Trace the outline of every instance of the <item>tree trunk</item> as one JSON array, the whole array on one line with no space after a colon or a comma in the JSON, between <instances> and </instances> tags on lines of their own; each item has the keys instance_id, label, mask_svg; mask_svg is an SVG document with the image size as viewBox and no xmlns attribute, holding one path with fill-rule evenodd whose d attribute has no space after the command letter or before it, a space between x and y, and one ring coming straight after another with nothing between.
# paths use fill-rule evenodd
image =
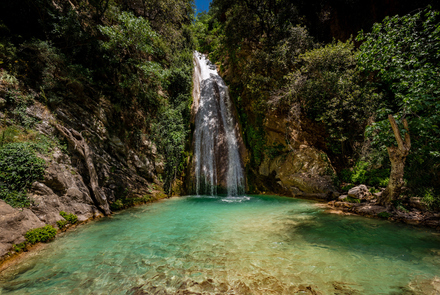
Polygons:
<instances>
[{"instance_id":1,"label":"tree trunk","mask_svg":"<svg viewBox=\"0 0 440 295\"><path fill-rule=\"evenodd\" d=\"M92 189L95 199L98 204L99 208L103 210L105 215L110 215L111 213L106 197L99 185L98 178L95 167L94 168L92 153L88 145L81 134L74 129L70 130L65 127L55 123L55 126L59 132L65 136L68 141L74 146L75 150L79 152L85 159L90 179L90 185Z\"/></svg>"},{"instance_id":2,"label":"tree trunk","mask_svg":"<svg viewBox=\"0 0 440 295\"><path fill-rule=\"evenodd\" d=\"M405 140L403 141L399 130L396 122L393 116L389 114L388 118L392 126L393 132L398 144L398 146L387 147L388 152L391 163L391 171L388 185L387 187L379 199L379 203L386 206L390 205L391 201L395 200L399 197L404 181L403 177L404 173L405 162L406 158L409 153L411 145L408 124L406 119L403 120L405 132Z\"/></svg>"}]
</instances>

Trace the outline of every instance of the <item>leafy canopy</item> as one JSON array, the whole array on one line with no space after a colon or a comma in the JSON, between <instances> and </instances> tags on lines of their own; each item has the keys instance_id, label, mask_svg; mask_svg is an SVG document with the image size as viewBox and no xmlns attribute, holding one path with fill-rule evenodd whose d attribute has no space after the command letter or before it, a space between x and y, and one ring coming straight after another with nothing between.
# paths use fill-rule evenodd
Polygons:
<instances>
[{"instance_id":1,"label":"leafy canopy","mask_svg":"<svg viewBox=\"0 0 440 295\"><path fill-rule=\"evenodd\" d=\"M440 13L428 8L413 15L386 17L382 23L375 24L371 33L360 33L356 40L363 41L358 58L358 63L361 70L375 77L380 84L384 93L388 94L378 111L376 121L367 130L367 135L373 138L375 144L383 147L397 144L387 119L388 114L392 114L398 119L406 118L409 123L412 145L412 150L408 160L410 172L414 172L414 176L420 175L420 170L425 175L424 179L430 179L434 182L432 176L439 172L440 156L440 59ZM410 179L421 179L421 177L406 177ZM428 169L424 169L425 163Z\"/></svg>"}]
</instances>

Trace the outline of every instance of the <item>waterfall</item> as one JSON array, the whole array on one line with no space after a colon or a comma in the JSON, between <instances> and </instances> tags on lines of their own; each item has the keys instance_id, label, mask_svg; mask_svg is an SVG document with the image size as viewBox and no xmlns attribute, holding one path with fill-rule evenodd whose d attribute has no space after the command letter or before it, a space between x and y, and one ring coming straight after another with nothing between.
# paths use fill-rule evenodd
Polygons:
<instances>
[{"instance_id":1,"label":"waterfall","mask_svg":"<svg viewBox=\"0 0 440 295\"><path fill-rule=\"evenodd\" d=\"M195 191L197 195L201 194L216 195L218 188L226 188L228 196L235 196L244 194L245 184L242 160L240 156L238 140L239 133L236 120L234 114L234 108L228 92L228 88L223 80L218 74L214 65L202 54L195 52L194 57L195 68L193 97L194 101L193 109L195 116L194 147L194 163Z\"/></svg>"}]
</instances>

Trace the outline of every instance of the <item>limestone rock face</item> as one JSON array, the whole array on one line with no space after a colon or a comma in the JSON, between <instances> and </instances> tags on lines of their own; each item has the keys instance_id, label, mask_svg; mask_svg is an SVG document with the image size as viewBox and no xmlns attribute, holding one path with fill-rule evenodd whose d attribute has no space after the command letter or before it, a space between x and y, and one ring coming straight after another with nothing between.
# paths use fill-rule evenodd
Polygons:
<instances>
[{"instance_id":1,"label":"limestone rock face","mask_svg":"<svg viewBox=\"0 0 440 295\"><path fill-rule=\"evenodd\" d=\"M294 196L309 196L314 198L325 199L329 193L336 191L333 185L331 176L334 172L334 168L331 165L326 154L316 148L314 142L310 142L309 138L313 138L312 136L308 136L306 131L302 130L298 127L292 128L287 127L292 123L286 118L282 116L274 114L268 114L265 121L265 126L268 146L286 146L275 156L266 155L258 169L258 174L268 182L272 182L276 181L278 186L272 186L275 193L290 194ZM295 143L286 145L286 138Z\"/></svg>"},{"instance_id":2,"label":"limestone rock face","mask_svg":"<svg viewBox=\"0 0 440 295\"><path fill-rule=\"evenodd\" d=\"M30 209L25 209L21 210L16 208L14 208L7 204L2 200L0 200L0 257L6 254L12 246L13 244L17 244L25 240L24 235L29 229L31 229L44 226L46 224L40 220Z\"/></svg>"},{"instance_id":3,"label":"limestone rock face","mask_svg":"<svg viewBox=\"0 0 440 295\"><path fill-rule=\"evenodd\" d=\"M264 176L268 176L274 172L277 179L278 177L282 186L296 195L303 193L326 193L334 190L334 189L331 183L331 177L326 174L328 169L333 169L322 158L322 153L313 148L304 146L296 150L290 152L286 155L279 156L273 159L265 158L259 169L259 173Z\"/></svg>"},{"instance_id":4,"label":"limestone rock face","mask_svg":"<svg viewBox=\"0 0 440 295\"><path fill-rule=\"evenodd\" d=\"M52 110L37 101L25 110L28 115L38 120L34 127L39 132L51 138L63 138L54 126L53 121L79 133L84 137L91 152L98 179L98 184L104 193L107 202L113 202L122 197L137 197L155 193L150 188L151 180L160 185L157 175L155 163L155 146L144 139L137 148L133 148L126 142L132 139L124 134L124 126L118 125L120 120L116 115L111 103L103 98L97 101L88 99L81 101L67 100ZM56 148L47 155L38 155L46 161L45 179L34 182L28 194L33 204L28 209L14 208L0 200L0 258L10 251L13 245L24 241L24 234L29 230L49 224L56 227L56 221L64 219L59 215L60 211L77 214L79 222L103 215L97 206L97 202L92 189L86 162L81 154L69 143L64 150Z\"/></svg>"},{"instance_id":5,"label":"limestone rock face","mask_svg":"<svg viewBox=\"0 0 440 295\"><path fill-rule=\"evenodd\" d=\"M0 199L0 257L6 254L10 249L13 244L17 244L24 241L24 235L28 230L40 227L49 224L56 227L56 221L64 219L59 215L60 211L76 214L79 221L84 221L88 219L102 215L91 198L89 190L85 184L80 174L76 173L73 167L67 164L61 164L53 160L45 172L45 178L43 182L34 182L28 195L33 203L29 209L13 208Z\"/></svg>"}]
</instances>

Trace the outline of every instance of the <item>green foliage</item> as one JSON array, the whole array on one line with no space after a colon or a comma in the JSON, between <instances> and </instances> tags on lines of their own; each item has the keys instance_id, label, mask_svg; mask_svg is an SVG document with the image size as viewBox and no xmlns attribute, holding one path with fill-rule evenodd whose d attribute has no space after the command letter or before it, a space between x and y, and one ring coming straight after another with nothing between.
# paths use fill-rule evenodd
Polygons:
<instances>
[{"instance_id":1,"label":"green foliage","mask_svg":"<svg viewBox=\"0 0 440 295\"><path fill-rule=\"evenodd\" d=\"M343 186L341 189L342 191L347 192L352 188L356 186L353 184L348 184L350 185Z\"/></svg>"},{"instance_id":2,"label":"green foliage","mask_svg":"<svg viewBox=\"0 0 440 295\"><path fill-rule=\"evenodd\" d=\"M365 184L371 186L387 187L390 173L390 169L377 169L371 168L371 164L367 162L361 160L356 163L352 169L345 169L340 173L340 177L343 182L357 184Z\"/></svg>"},{"instance_id":3,"label":"green foliage","mask_svg":"<svg viewBox=\"0 0 440 295\"><path fill-rule=\"evenodd\" d=\"M28 243L33 244L40 242L47 242L51 240L55 237L57 232L55 228L54 228L50 225L46 225L46 226L39 228L33 229L26 232L25 237Z\"/></svg>"},{"instance_id":4,"label":"green foliage","mask_svg":"<svg viewBox=\"0 0 440 295\"><path fill-rule=\"evenodd\" d=\"M381 192L380 191L380 189L374 188L376 187L371 187L369 190L369 192L373 194Z\"/></svg>"},{"instance_id":5,"label":"green foliage","mask_svg":"<svg viewBox=\"0 0 440 295\"><path fill-rule=\"evenodd\" d=\"M409 210L405 208L405 207L402 202L402 200L393 200L392 203L395 208L400 211L405 212L409 212Z\"/></svg>"},{"instance_id":6,"label":"green foliage","mask_svg":"<svg viewBox=\"0 0 440 295\"><path fill-rule=\"evenodd\" d=\"M252 155L251 164L255 167L259 166L263 160L264 156L265 146L266 139L263 127L259 123L261 123L257 121L256 127L249 123L246 124L245 130L246 142L251 148Z\"/></svg>"},{"instance_id":7,"label":"green foliage","mask_svg":"<svg viewBox=\"0 0 440 295\"><path fill-rule=\"evenodd\" d=\"M69 223L67 220L58 220L56 223L59 229L62 229L66 227Z\"/></svg>"},{"instance_id":8,"label":"green foliage","mask_svg":"<svg viewBox=\"0 0 440 295\"><path fill-rule=\"evenodd\" d=\"M32 32L24 36L17 36L17 27L7 28L0 22L0 69L0 87L6 87L9 117L15 119L14 123L31 129L36 121L26 114L26 108L37 99L51 108L55 108L61 103L68 108L73 104L87 108L99 101L109 100L114 104L109 118L111 131L126 135L124 143L134 149L139 148L141 133L152 139L157 127L161 130L156 143L165 162L165 180L167 188L183 169L183 151L188 138L192 79L192 54L196 42L192 28L192 22L194 13L192 1L181 0L125 1L94 0L69 2L44 0L36 0L34 4L39 13L31 14L31 23L40 22L37 26L28 29ZM0 135L1 145L16 141L17 134L11 129L5 129ZM16 191L13 198L23 202L26 198L25 191ZM20 6L12 2L6 6L12 14ZM25 23L24 14L13 19L14 23ZM166 144L177 144L170 148ZM24 94L24 87L30 90Z\"/></svg>"},{"instance_id":9,"label":"green foliage","mask_svg":"<svg viewBox=\"0 0 440 295\"><path fill-rule=\"evenodd\" d=\"M74 213L68 214L66 212L62 211L61 210L59 214L65 219L65 220L71 224L75 224L78 220L78 219L77 215L73 214Z\"/></svg>"},{"instance_id":10,"label":"green foliage","mask_svg":"<svg viewBox=\"0 0 440 295\"><path fill-rule=\"evenodd\" d=\"M5 145L0 148L0 199L2 199L13 207L28 207L30 202L26 195L26 191L34 181L43 178L45 166L45 161L35 155L35 148L30 143L11 143Z\"/></svg>"},{"instance_id":11,"label":"green foliage","mask_svg":"<svg viewBox=\"0 0 440 295\"><path fill-rule=\"evenodd\" d=\"M160 49L155 46L158 41L158 36L152 29L149 24L148 20L140 17L136 17L133 13L115 9L112 13L112 17L116 18L116 25L106 26L98 25L98 30L108 39L105 41L101 41L101 45L104 49L113 53L113 55L107 57L117 62L120 62L129 58L138 58L144 55L149 55Z\"/></svg>"},{"instance_id":12,"label":"green foliage","mask_svg":"<svg viewBox=\"0 0 440 295\"><path fill-rule=\"evenodd\" d=\"M111 203L110 206L111 210L113 211L117 211L123 209L125 206L121 199L120 199L116 200L117 201Z\"/></svg>"},{"instance_id":13,"label":"green foliage","mask_svg":"<svg viewBox=\"0 0 440 295\"><path fill-rule=\"evenodd\" d=\"M27 245L27 243L25 242L21 242L23 243L15 244L14 243L13 248L15 252L19 253L23 251L26 251Z\"/></svg>"},{"instance_id":14,"label":"green foliage","mask_svg":"<svg viewBox=\"0 0 440 295\"><path fill-rule=\"evenodd\" d=\"M379 82L383 92L386 96L377 112L376 121L367 128L366 135L371 138L378 149L382 149L386 146L396 145L396 141L387 118L388 114L393 114L399 123L404 117L408 120L411 139L411 150L407 160L407 167L405 171L405 179L412 190L418 191L420 187L439 187L438 176L440 172L440 155L439 151L440 143L440 117L439 113L440 105L440 73L439 69L440 59L440 12L428 9L411 15L388 17L384 19L382 23L375 24L371 33L362 33L357 37L357 41L363 41L358 58L360 69L373 76Z\"/></svg>"},{"instance_id":15,"label":"green foliage","mask_svg":"<svg viewBox=\"0 0 440 295\"><path fill-rule=\"evenodd\" d=\"M352 203L361 203L361 200L359 199L353 198L349 196L346 196L348 197L344 200L347 202Z\"/></svg>"},{"instance_id":16,"label":"green foliage","mask_svg":"<svg viewBox=\"0 0 440 295\"><path fill-rule=\"evenodd\" d=\"M10 87L14 87L18 86L18 81L16 77L10 74L5 70L1 69L0 72L0 81L1 83Z\"/></svg>"},{"instance_id":17,"label":"green foliage","mask_svg":"<svg viewBox=\"0 0 440 295\"><path fill-rule=\"evenodd\" d=\"M116 200L116 201L111 203L110 206L111 210L116 211L131 207L138 205L147 203L152 201L155 199L151 196L149 195L145 195L142 197L130 197L126 196L121 199Z\"/></svg>"},{"instance_id":18,"label":"green foliage","mask_svg":"<svg viewBox=\"0 0 440 295\"><path fill-rule=\"evenodd\" d=\"M422 198L422 202L427 205L427 207L431 210L436 210L440 209L440 197L438 191L436 191L432 188L423 188L423 190L418 194L420 194Z\"/></svg>"},{"instance_id":19,"label":"green foliage","mask_svg":"<svg viewBox=\"0 0 440 295\"><path fill-rule=\"evenodd\" d=\"M388 212L384 211L385 212L381 212L376 215L380 218L387 219L391 216L390 215Z\"/></svg>"},{"instance_id":20,"label":"green foliage","mask_svg":"<svg viewBox=\"0 0 440 295\"><path fill-rule=\"evenodd\" d=\"M17 59L17 49L11 41L9 37L10 31L8 27L0 20L0 68L5 69L0 71L0 80L4 83L13 84L17 83L16 78L12 75L7 72L14 70L14 64Z\"/></svg>"},{"instance_id":21,"label":"green foliage","mask_svg":"<svg viewBox=\"0 0 440 295\"><path fill-rule=\"evenodd\" d=\"M0 147L7 143L11 143L14 142L16 137L20 134L20 130L15 126L10 126L1 131L0 138Z\"/></svg>"},{"instance_id":22,"label":"green foliage","mask_svg":"<svg viewBox=\"0 0 440 295\"><path fill-rule=\"evenodd\" d=\"M282 154L285 152L286 146L282 144L274 144L270 146L267 146L266 149L265 154L269 156L270 159L273 159Z\"/></svg>"},{"instance_id":23,"label":"green foliage","mask_svg":"<svg viewBox=\"0 0 440 295\"><path fill-rule=\"evenodd\" d=\"M182 115L182 111L167 106L163 106L159 114L158 120L153 126L154 133L153 134L153 138L156 143L159 150L164 157L165 161L165 172L164 187L165 191L168 195L172 194L171 187L177 175L183 168L183 166L179 164L183 163L185 146L188 130L187 124L184 123ZM185 104L180 107L185 107Z\"/></svg>"},{"instance_id":24,"label":"green foliage","mask_svg":"<svg viewBox=\"0 0 440 295\"><path fill-rule=\"evenodd\" d=\"M298 108L298 104L308 117L325 125L330 137L329 141L332 151L337 154L351 154L351 147L355 141L362 140L363 131L367 120L373 113L379 97L375 94L374 89L360 74L356 67L356 55L353 44L349 42L337 42L315 49L306 52L298 57L297 65L298 69L287 76L289 81L281 94L272 102L279 107L289 109Z\"/></svg>"}]
</instances>

